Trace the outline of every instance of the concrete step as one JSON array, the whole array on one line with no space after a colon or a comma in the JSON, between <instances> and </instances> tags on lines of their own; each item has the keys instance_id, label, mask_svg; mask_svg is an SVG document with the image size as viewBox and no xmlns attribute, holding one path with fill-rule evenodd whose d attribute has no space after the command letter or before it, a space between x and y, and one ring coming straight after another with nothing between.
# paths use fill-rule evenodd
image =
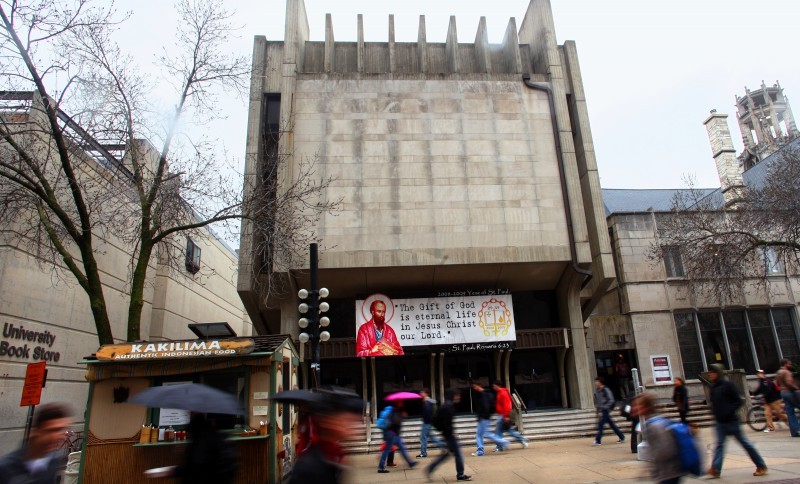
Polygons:
<instances>
[{"instance_id":1,"label":"concrete step","mask_svg":"<svg viewBox=\"0 0 800 484\"><path fill-rule=\"evenodd\" d=\"M529 412L522 415L522 434L531 441L539 441L556 439L589 437L595 435L597 422L595 411L590 409L555 409ZM375 424L371 424L371 441L367 442L367 428L365 424L359 424L354 430L353 438L342 443L347 453L377 453L382 445L382 431ZM454 420L455 433L462 447L468 448L475 446L475 431L478 419L472 415L458 415ZM410 454L415 455L419 448L419 439L422 423L420 418L411 418L404 421L401 435ZM713 420L710 408L703 401L691 402L688 421L702 427L713 425ZM673 404L657 404L657 412L675 421L680 418ZM614 410L611 415L622 432L629 436L631 422L621 417L618 410ZM492 445L491 440L487 445ZM512 446L517 444L512 441Z\"/></svg>"}]
</instances>

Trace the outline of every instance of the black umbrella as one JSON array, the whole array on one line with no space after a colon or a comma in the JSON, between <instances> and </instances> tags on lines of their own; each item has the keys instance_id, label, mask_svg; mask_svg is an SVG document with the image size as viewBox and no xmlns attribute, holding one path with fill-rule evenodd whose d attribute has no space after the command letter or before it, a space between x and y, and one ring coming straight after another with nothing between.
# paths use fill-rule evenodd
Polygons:
<instances>
[{"instance_id":1,"label":"black umbrella","mask_svg":"<svg viewBox=\"0 0 800 484\"><path fill-rule=\"evenodd\" d=\"M270 399L280 403L299 404L308 404L321 402L323 399L319 393L308 390L288 390L274 394Z\"/></svg>"},{"instance_id":2,"label":"black umbrella","mask_svg":"<svg viewBox=\"0 0 800 484\"><path fill-rule=\"evenodd\" d=\"M235 396L230 394L202 384L189 383L183 384L151 387L139 393L128 400L129 403L134 403L154 408L166 408L179 409L202 413L213 413L222 414L245 415L246 413Z\"/></svg>"},{"instance_id":3,"label":"black umbrella","mask_svg":"<svg viewBox=\"0 0 800 484\"><path fill-rule=\"evenodd\" d=\"M356 393L344 388L332 386L325 386L316 391L306 390L290 390L277 393L270 398L276 402L300 405L308 405L311 412L332 412L343 411L356 413L360 413L364 410L365 403Z\"/></svg>"}]
</instances>

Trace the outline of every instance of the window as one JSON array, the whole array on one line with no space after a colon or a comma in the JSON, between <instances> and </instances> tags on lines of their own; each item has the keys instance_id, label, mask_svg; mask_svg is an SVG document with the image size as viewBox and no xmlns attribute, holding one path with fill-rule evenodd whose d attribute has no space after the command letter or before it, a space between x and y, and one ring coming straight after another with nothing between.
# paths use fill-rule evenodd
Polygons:
<instances>
[{"instance_id":1,"label":"window","mask_svg":"<svg viewBox=\"0 0 800 484\"><path fill-rule=\"evenodd\" d=\"M753 375L757 366L770 373L777 371L778 363L781 357L800 360L800 347L791 308L774 308L768 309L726 310L722 312L720 320L720 310L712 310L696 313L688 311L675 313L674 318L685 378L693 379L712 363L721 363L727 368L742 369Z\"/></svg>"},{"instance_id":2,"label":"window","mask_svg":"<svg viewBox=\"0 0 800 484\"><path fill-rule=\"evenodd\" d=\"M675 246L666 246L662 248L663 257L667 278L682 278L686 276L679 247Z\"/></svg>"},{"instance_id":3,"label":"window","mask_svg":"<svg viewBox=\"0 0 800 484\"><path fill-rule=\"evenodd\" d=\"M185 262L185 266L187 271L193 274L197 273L200 269L201 251L200 247L196 244L189 238L187 238L186 258Z\"/></svg>"},{"instance_id":4,"label":"window","mask_svg":"<svg viewBox=\"0 0 800 484\"><path fill-rule=\"evenodd\" d=\"M777 252L774 247L761 247L759 252L766 275L784 274L784 269Z\"/></svg>"}]
</instances>

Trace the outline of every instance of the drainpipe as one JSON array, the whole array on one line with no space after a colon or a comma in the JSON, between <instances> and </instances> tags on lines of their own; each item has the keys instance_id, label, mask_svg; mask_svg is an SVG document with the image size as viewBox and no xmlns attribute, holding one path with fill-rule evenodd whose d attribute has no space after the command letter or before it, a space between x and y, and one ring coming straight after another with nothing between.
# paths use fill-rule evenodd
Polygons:
<instances>
[{"instance_id":1,"label":"drainpipe","mask_svg":"<svg viewBox=\"0 0 800 484\"><path fill-rule=\"evenodd\" d=\"M577 258L572 217L570 211L570 201L566 182L563 156L558 127L557 116L553 93L551 88L548 84L530 82L530 74L524 74L522 79L526 87L536 90L545 92L548 97L549 106L551 111L551 120L556 150L561 188L567 225L572 267L574 271L585 276L580 289L585 288L591 280L593 276L593 271L579 267L577 263Z\"/></svg>"}]
</instances>

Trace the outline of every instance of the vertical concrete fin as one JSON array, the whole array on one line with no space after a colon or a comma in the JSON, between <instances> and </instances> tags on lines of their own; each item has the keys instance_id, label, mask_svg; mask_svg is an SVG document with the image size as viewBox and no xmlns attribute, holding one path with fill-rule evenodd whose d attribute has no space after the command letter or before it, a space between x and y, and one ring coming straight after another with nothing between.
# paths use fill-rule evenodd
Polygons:
<instances>
[{"instance_id":1,"label":"vertical concrete fin","mask_svg":"<svg viewBox=\"0 0 800 484\"><path fill-rule=\"evenodd\" d=\"M722 114L713 109L704 122L708 135L713 157L715 161L723 195L726 205L731 206L735 204L743 183L741 168L740 164L735 154L735 150L727 122L728 114Z\"/></svg>"},{"instance_id":2,"label":"vertical concrete fin","mask_svg":"<svg viewBox=\"0 0 800 484\"><path fill-rule=\"evenodd\" d=\"M390 13L389 18L389 35L388 39L389 59L389 71L393 73L396 71L397 56L396 53L395 36L395 32L394 15Z\"/></svg>"},{"instance_id":3,"label":"vertical concrete fin","mask_svg":"<svg viewBox=\"0 0 800 484\"><path fill-rule=\"evenodd\" d=\"M427 73L427 50L426 33L425 16L420 14L418 35L417 52L420 73Z\"/></svg>"},{"instance_id":4,"label":"vertical concrete fin","mask_svg":"<svg viewBox=\"0 0 800 484\"><path fill-rule=\"evenodd\" d=\"M523 59L523 71L532 65L534 73L551 74L551 67L560 65L559 53L557 43L551 5L549 0L531 0L519 29L519 43L528 44L531 59ZM559 72L556 77L562 77Z\"/></svg>"},{"instance_id":5,"label":"vertical concrete fin","mask_svg":"<svg viewBox=\"0 0 800 484\"><path fill-rule=\"evenodd\" d=\"M456 23L456 17L451 15L446 39L445 54L446 61L449 73L454 73L459 72L459 64L458 45Z\"/></svg>"},{"instance_id":6,"label":"vertical concrete fin","mask_svg":"<svg viewBox=\"0 0 800 484\"><path fill-rule=\"evenodd\" d=\"M486 17L482 16L479 21L479 24L475 40L475 50L476 64L478 72L483 73L491 72L491 65L489 49L488 35L486 27Z\"/></svg>"},{"instance_id":7,"label":"vertical concrete fin","mask_svg":"<svg viewBox=\"0 0 800 484\"><path fill-rule=\"evenodd\" d=\"M332 17L329 12L326 16L325 48L324 46L324 72L329 73L333 72L335 67L334 64L335 50L333 29L332 22Z\"/></svg>"},{"instance_id":8,"label":"vertical concrete fin","mask_svg":"<svg viewBox=\"0 0 800 484\"><path fill-rule=\"evenodd\" d=\"M303 72L305 44L309 37L309 26L306 13L305 5L303 0L287 0L284 38L283 61L286 64L296 64L296 72Z\"/></svg>"},{"instance_id":9,"label":"vertical concrete fin","mask_svg":"<svg viewBox=\"0 0 800 484\"><path fill-rule=\"evenodd\" d=\"M514 17L511 17L502 42L502 50L506 71L512 73L522 73L522 65L519 44L519 38L517 32L516 22Z\"/></svg>"},{"instance_id":10,"label":"vertical concrete fin","mask_svg":"<svg viewBox=\"0 0 800 484\"><path fill-rule=\"evenodd\" d=\"M364 73L364 54L365 56L364 38L363 14L357 14L357 69L359 73Z\"/></svg>"}]
</instances>

